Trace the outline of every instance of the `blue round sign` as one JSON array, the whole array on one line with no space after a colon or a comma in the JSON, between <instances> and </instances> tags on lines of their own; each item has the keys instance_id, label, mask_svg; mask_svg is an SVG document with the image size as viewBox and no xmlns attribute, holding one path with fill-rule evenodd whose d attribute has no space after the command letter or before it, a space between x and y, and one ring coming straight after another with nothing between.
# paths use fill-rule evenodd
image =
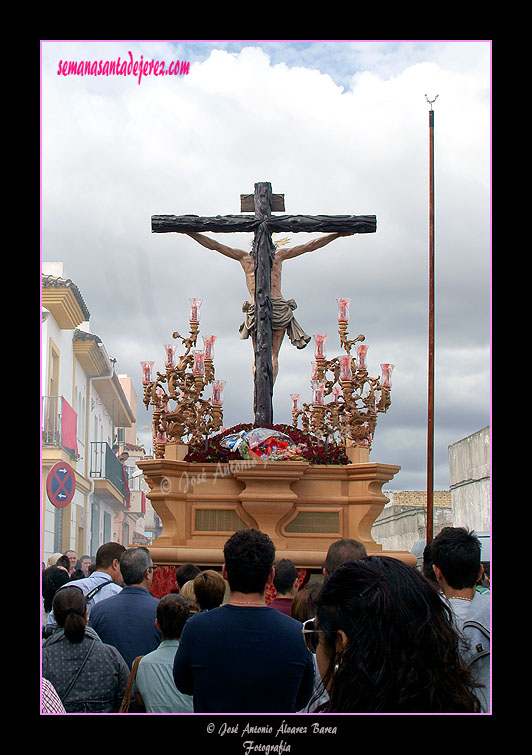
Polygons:
<instances>
[{"instance_id":1,"label":"blue round sign","mask_svg":"<svg viewBox=\"0 0 532 755\"><path fill-rule=\"evenodd\" d=\"M61 508L69 504L73 497L76 490L75 473L71 466L62 462L57 462L49 471L47 476L46 487L48 498L54 506Z\"/></svg>"}]
</instances>

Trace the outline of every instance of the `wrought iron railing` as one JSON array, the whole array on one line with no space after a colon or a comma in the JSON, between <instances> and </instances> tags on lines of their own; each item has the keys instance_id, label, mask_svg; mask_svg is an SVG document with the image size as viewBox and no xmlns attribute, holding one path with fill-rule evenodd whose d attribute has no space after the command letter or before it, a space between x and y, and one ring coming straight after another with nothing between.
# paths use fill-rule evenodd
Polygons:
<instances>
[{"instance_id":1,"label":"wrought iron railing","mask_svg":"<svg viewBox=\"0 0 532 755\"><path fill-rule=\"evenodd\" d=\"M63 396L44 396L42 399L42 421L41 425L42 441L42 446L52 446L58 448L64 448L74 458L79 458L76 439L77 431L77 416Z\"/></svg>"},{"instance_id":2,"label":"wrought iron railing","mask_svg":"<svg viewBox=\"0 0 532 755\"><path fill-rule=\"evenodd\" d=\"M42 398L42 441L43 445L47 445L61 447L61 420L62 396L46 396Z\"/></svg>"},{"instance_id":3,"label":"wrought iron railing","mask_svg":"<svg viewBox=\"0 0 532 755\"><path fill-rule=\"evenodd\" d=\"M127 492L123 466L117 458L108 443L104 442L90 442L90 477L97 478L108 479L117 489L125 498Z\"/></svg>"}]
</instances>

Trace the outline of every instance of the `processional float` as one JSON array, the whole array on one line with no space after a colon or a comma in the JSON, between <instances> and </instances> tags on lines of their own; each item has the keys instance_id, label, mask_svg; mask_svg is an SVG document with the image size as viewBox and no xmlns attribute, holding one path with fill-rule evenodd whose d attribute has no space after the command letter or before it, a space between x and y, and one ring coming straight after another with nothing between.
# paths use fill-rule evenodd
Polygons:
<instances>
[{"instance_id":1,"label":"processional float","mask_svg":"<svg viewBox=\"0 0 532 755\"><path fill-rule=\"evenodd\" d=\"M273 384L271 358L271 301L259 295L258 278L268 287L273 245L272 232L347 229L347 233L375 232L376 216L272 216L271 210L284 210L283 195L272 195L270 184L256 184L254 198L255 215L202 218L195 216L153 216L153 232L178 232L254 230L256 301L254 422L223 428L223 393L226 381L215 378L214 335L203 336L203 349L199 341L201 300L190 299L189 335L172 334L181 343L184 353L176 355L179 345L165 344L165 370L153 372L154 361L142 362L145 407L153 409L153 458L137 462L150 488L149 498L162 523L162 533L149 548L156 564L173 566L190 561L205 568L222 566L224 542L238 529L255 528L266 532L276 545L277 559L290 558L300 569L321 570L329 545L341 538L352 538L363 543L369 555L390 555L414 565L416 558L406 551L386 551L373 539L370 528L389 500L381 489L401 468L368 460L379 412L384 414L391 405L391 376L394 364L382 364L380 378L368 374L365 336L348 339L349 298L338 298L338 333L343 354L326 358L326 335L315 334L311 379L312 398L301 402L301 393L291 393L292 425L274 425L272 409ZM242 195L241 210L252 209L250 195Z\"/></svg>"}]
</instances>

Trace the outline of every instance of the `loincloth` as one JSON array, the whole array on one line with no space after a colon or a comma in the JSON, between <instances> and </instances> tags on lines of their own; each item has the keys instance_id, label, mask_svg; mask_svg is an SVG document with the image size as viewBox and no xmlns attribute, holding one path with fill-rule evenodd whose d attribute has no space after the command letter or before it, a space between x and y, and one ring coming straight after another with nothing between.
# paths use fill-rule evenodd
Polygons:
<instances>
[{"instance_id":1,"label":"loincloth","mask_svg":"<svg viewBox=\"0 0 532 755\"><path fill-rule=\"evenodd\" d=\"M287 300L280 298L272 298L272 330L285 330L292 344L300 349L304 348L312 338L305 333L293 315L293 310L297 308L297 304L293 299ZM253 332L255 325L255 306L248 301L242 304L242 310L245 314L245 320L239 328L240 336L241 339L247 339Z\"/></svg>"}]
</instances>

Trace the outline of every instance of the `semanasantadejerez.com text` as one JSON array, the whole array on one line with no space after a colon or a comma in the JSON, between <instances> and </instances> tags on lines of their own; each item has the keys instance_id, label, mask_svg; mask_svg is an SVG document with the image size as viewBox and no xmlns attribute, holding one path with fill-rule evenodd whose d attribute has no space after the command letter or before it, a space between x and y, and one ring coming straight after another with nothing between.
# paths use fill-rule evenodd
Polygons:
<instances>
[{"instance_id":1,"label":"semanasantadejerez.com text","mask_svg":"<svg viewBox=\"0 0 532 755\"><path fill-rule=\"evenodd\" d=\"M69 61L59 60L57 75L70 76L131 76L138 77L139 86L143 76L180 76L189 74L190 61L173 61L167 66L164 61L144 60L142 54L139 61L133 59L133 54L128 50L129 59L121 60L120 56L116 60L82 61Z\"/></svg>"}]
</instances>

